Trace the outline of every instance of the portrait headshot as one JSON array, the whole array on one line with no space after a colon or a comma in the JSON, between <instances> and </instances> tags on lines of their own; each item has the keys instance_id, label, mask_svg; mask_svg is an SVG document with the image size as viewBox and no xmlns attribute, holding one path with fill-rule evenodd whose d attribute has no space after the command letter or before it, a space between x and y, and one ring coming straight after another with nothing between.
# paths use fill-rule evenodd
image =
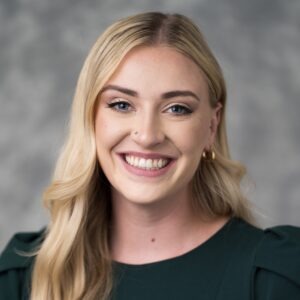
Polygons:
<instances>
[{"instance_id":1,"label":"portrait headshot","mask_svg":"<svg viewBox=\"0 0 300 300\"><path fill-rule=\"evenodd\" d=\"M249 2L226 1L217 3L190 1L181 4L169 1L149 4L86 1L81 3L65 1L53 4L31 1L26 4L1 4L3 19L0 23L8 22L1 38L1 57L3 64L0 100L3 106L1 117L1 173L0 300L79 300L178 299L259 300L300 299L300 193L299 125L296 120L299 109L299 24L296 11L300 9L300 3L295 1L290 6L275 0L270 8L259 1Z\"/></svg>"}]
</instances>

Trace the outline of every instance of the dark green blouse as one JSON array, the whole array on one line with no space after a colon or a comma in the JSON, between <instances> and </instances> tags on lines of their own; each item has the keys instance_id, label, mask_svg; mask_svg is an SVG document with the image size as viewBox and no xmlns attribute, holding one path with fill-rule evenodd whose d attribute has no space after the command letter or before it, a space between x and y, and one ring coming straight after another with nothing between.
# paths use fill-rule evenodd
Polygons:
<instances>
[{"instance_id":1,"label":"dark green blouse","mask_svg":"<svg viewBox=\"0 0 300 300\"><path fill-rule=\"evenodd\" d=\"M114 262L114 279L113 300L148 300L173 299L230 300L300 300L300 228L289 226L279 226L264 230L256 228L237 218L233 218L221 229L207 241L194 249L180 256L158 262L139 265L131 265ZM2 254L0 261L0 300L28 299L28 294L31 272L34 259L19 255L16 251L30 251L40 243L42 232L26 233L15 235Z\"/></svg>"}]
</instances>

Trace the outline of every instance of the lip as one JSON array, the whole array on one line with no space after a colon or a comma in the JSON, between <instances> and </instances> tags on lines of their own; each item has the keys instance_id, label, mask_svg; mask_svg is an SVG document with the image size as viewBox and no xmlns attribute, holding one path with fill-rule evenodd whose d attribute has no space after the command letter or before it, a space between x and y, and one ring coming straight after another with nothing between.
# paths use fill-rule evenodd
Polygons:
<instances>
[{"instance_id":1,"label":"lip","mask_svg":"<svg viewBox=\"0 0 300 300\"><path fill-rule=\"evenodd\" d=\"M160 169L157 169L149 170L137 168L133 166L128 164L125 159L125 154L121 154L118 155L120 159L122 164L126 170L128 172L132 174L140 177L144 177L153 178L160 177L166 174L174 165L176 161L176 160L166 156L159 154L153 154L155 153L147 154L143 153L141 157L141 155L132 154L135 152L127 152L126 155L131 155L140 157L145 158L153 158L151 159L160 158L164 158L170 160L168 164L164 167Z\"/></svg>"}]
</instances>

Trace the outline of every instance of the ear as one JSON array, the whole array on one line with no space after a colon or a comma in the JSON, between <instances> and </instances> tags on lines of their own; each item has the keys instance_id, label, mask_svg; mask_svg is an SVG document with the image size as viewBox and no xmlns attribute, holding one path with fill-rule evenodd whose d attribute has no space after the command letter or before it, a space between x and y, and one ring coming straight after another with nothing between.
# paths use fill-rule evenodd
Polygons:
<instances>
[{"instance_id":1,"label":"ear","mask_svg":"<svg viewBox=\"0 0 300 300\"><path fill-rule=\"evenodd\" d=\"M207 146L207 150L210 150L215 140L216 135L218 130L218 128L221 118L221 111L223 106L222 105L219 101L216 106L212 109L212 115L211 117L209 130L210 130L209 134L209 138Z\"/></svg>"}]
</instances>

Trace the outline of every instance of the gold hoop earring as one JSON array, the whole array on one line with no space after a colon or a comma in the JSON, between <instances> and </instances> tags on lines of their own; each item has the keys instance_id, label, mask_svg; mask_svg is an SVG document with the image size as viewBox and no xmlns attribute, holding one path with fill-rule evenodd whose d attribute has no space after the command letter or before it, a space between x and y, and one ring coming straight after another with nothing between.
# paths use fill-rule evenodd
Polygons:
<instances>
[{"instance_id":1,"label":"gold hoop earring","mask_svg":"<svg viewBox=\"0 0 300 300\"><path fill-rule=\"evenodd\" d=\"M212 150L208 150L210 151L203 151L202 156L202 157L205 161L210 162L215 160L216 156L215 152Z\"/></svg>"}]
</instances>

